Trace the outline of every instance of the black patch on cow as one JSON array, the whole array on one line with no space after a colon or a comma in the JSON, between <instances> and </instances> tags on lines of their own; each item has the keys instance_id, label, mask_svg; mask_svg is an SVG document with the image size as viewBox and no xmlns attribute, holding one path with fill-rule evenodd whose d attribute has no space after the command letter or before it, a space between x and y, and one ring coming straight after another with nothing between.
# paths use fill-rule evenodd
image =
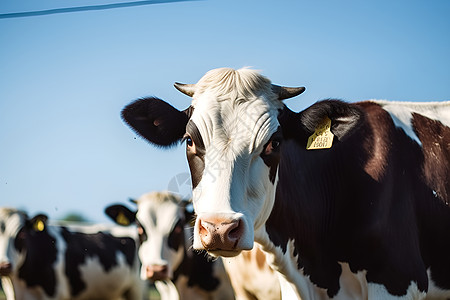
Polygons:
<instances>
[{"instance_id":1,"label":"black patch on cow","mask_svg":"<svg viewBox=\"0 0 450 300\"><path fill-rule=\"evenodd\" d=\"M181 140L185 132L185 128L192 110L188 108L186 111L179 111L169 104L160 99L153 97L149 97L134 101L125 107L122 111L121 115L123 119L136 133L155 145L165 147L169 147L174 145Z\"/></svg>"},{"instance_id":2,"label":"black patch on cow","mask_svg":"<svg viewBox=\"0 0 450 300\"><path fill-rule=\"evenodd\" d=\"M419 114L415 113L413 114L412 123L418 137L421 141L425 159L423 167L425 177L429 185L435 192L436 196L440 199L447 205L449 205L450 197L450 180L442 180L450 177L450 128L444 125L440 121L433 120Z\"/></svg>"},{"instance_id":3,"label":"black patch on cow","mask_svg":"<svg viewBox=\"0 0 450 300\"><path fill-rule=\"evenodd\" d=\"M282 144L283 138L281 128L278 129L271 137L268 142L264 145L263 150L260 155L264 162L269 168L269 180L274 184L276 176L279 162L280 158L280 149Z\"/></svg>"},{"instance_id":4,"label":"black patch on cow","mask_svg":"<svg viewBox=\"0 0 450 300\"><path fill-rule=\"evenodd\" d=\"M174 273L174 278L175 282L179 275L187 276L188 280L188 286L191 287L196 286L206 291L214 291L220 284L220 280L214 276L214 272L213 267L215 262L211 260L205 251L198 252L192 250L192 244L189 248L190 250L185 250L184 257L183 261ZM188 254L187 252L191 252Z\"/></svg>"},{"instance_id":5,"label":"black patch on cow","mask_svg":"<svg viewBox=\"0 0 450 300\"><path fill-rule=\"evenodd\" d=\"M56 239L48 233L46 229L42 231L37 231L33 230L32 225L28 220L27 223L19 232L14 242L15 248L20 252L26 252L25 259L18 272L18 277L26 282L27 287L35 287L40 286L49 297L54 297L56 292L56 274L53 266L57 259Z\"/></svg>"},{"instance_id":6,"label":"black patch on cow","mask_svg":"<svg viewBox=\"0 0 450 300\"><path fill-rule=\"evenodd\" d=\"M204 157L206 151L204 143L200 133L197 127L193 121L188 121L186 128L186 135L184 139L186 142L186 153L191 175L192 187L194 190L201 180L204 171L205 165ZM195 147L195 151L193 151L192 147ZM189 145L190 142L193 145Z\"/></svg>"},{"instance_id":7,"label":"black patch on cow","mask_svg":"<svg viewBox=\"0 0 450 300\"><path fill-rule=\"evenodd\" d=\"M4 221L2 220L0 220L0 233L3 234L4 234L5 230L6 230L6 226Z\"/></svg>"},{"instance_id":8,"label":"black patch on cow","mask_svg":"<svg viewBox=\"0 0 450 300\"><path fill-rule=\"evenodd\" d=\"M328 100L324 102L319 102L297 115L289 112L280 114L280 121L285 139L280 153L279 178L274 207L266 224L267 231L272 242L286 251L288 240L294 240L295 252L298 256L298 268L304 268L304 272L318 286L326 289L329 297L335 296L340 291L339 278L342 271L338 262L347 262L353 272L367 270L367 282L383 284L391 295L405 295L411 282L416 282L420 291L426 291L428 287L426 268L431 265L433 279L440 278L439 286L448 288L450 284L450 260L448 256L450 244L446 238L450 229L450 211L443 203L434 197L431 189L424 181L422 167L424 158L420 147L401 130L395 127L387 112L383 112L389 122L367 123L377 119L367 118L364 112L377 105L370 102L354 104ZM306 140L325 115L332 120L332 131L338 138L330 149L316 150L306 150ZM374 138L375 127L389 135L389 151L381 151L387 164L380 176L375 179L364 170L372 156L370 152L380 141ZM292 128L282 128L287 124L293 124L296 120L301 122Z\"/></svg>"},{"instance_id":9,"label":"black patch on cow","mask_svg":"<svg viewBox=\"0 0 450 300\"><path fill-rule=\"evenodd\" d=\"M420 214L421 250L426 266L431 272L431 278L439 288L450 290L450 239L444 237L450 232L450 211L449 207L450 197L450 182L449 178L450 172L450 128L437 121L418 114L413 114L412 122L414 129L422 144L424 159L422 166L424 176L423 179L428 188L423 190L421 195L417 195L417 197L422 197L425 201L418 201Z\"/></svg>"},{"instance_id":10,"label":"black patch on cow","mask_svg":"<svg viewBox=\"0 0 450 300\"><path fill-rule=\"evenodd\" d=\"M168 243L169 247L176 251L180 248L179 247L184 245L184 230L183 226L184 222L182 220L178 220L171 232L169 234L168 239Z\"/></svg>"},{"instance_id":11,"label":"black patch on cow","mask_svg":"<svg viewBox=\"0 0 450 300\"><path fill-rule=\"evenodd\" d=\"M69 280L71 287L71 295L74 297L80 294L86 288L87 284L82 280L81 275L80 266L86 263L86 259L96 257L101 264L105 272L109 271L118 264L116 256L118 250L125 256L127 264L131 267L135 259L136 253L136 245L134 239L127 237L115 237L108 233L101 232L94 234L87 234L76 232L71 232L65 228L62 228L62 235L67 245L65 256L65 263L66 267L65 272ZM116 251L112 251L114 248Z\"/></svg>"}]
</instances>

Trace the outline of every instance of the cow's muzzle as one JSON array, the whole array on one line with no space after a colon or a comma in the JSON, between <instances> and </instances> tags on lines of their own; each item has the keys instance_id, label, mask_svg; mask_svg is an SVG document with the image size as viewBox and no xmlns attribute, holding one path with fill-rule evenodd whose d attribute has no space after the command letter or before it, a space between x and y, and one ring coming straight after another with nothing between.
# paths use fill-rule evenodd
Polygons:
<instances>
[{"instance_id":1,"label":"cow's muzzle","mask_svg":"<svg viewBox=\"0 0 450 300\"><path fill-rule=\"evenodd\" d=\"M169 279L169 269L168 265L148 265L146 268L146 273L147 279L149 279L155 281L161 280L165 280Z\"/></svg>"},{"instance_id":2,"label":"cow's muzzle","mask_svg":"<svg viewBox=\"0 0 450 300\"><path fill-rule=\"evenodd\" d=\"M198 221L199 223L198 232L201 243L205 250L209 252L221 252L225 251L238 252L245 250L240 247L239 243L244 233L244 227L243 222L240 218L236 219L206 217L205 217L200 217Z\"/></svg>"},{"instance_id":3,"label":"cow's muzzle","mask_svg":"<svg viewBox=\"0 0 450 300\"><path fill-rule=\"evenodd\" d=\"M0 263L0 276L7 276L11 274L12 270L12 264L8 262L2 262L4 263Z\"/></svg>"}]
</instances>

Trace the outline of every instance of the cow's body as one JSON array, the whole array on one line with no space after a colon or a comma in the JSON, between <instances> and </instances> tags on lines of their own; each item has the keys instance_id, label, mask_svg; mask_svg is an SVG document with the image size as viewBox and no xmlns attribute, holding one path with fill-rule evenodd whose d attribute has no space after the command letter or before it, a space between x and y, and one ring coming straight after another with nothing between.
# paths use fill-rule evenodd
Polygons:
<instances>
[{"instance_id":1,"label":"cow's body","mask_svg":"<svg viewBox=\"0 0 450 300\"><path fill-rule=\"evenodd\" d=\"M234 299L231 283L226 273L221 260L212 261L204 254L197 254L192 249L192 243L189 238L192 234L192 227L189 223L191 215L186 215L186 203L183 203L179 197L165 192L154 192L142 195L136 202L138 211L134 212L122 205L112 205L106 209L107 215L116 222L123 225L123 220L127 220L125 224L137 223L141 242L139 254L142 263L141 274L142 279L155 281L155 284L163 299L173 300L177 295L173 288L172 279L178 292L180 299L196 299L225 300Z\"/></svg>"},{"instance_id":2,"label":"cow's body","mask_svg":"<svg viewBox=\"0 0 450 300\"><path fill-rule=\"evenodd\" d=\"M109 232L86 233L74 230L67 226L48 225L46 217L41 214L30 220L25 213L14 209L2 208L0 212L0 243L1 247L0 258L0 274L8 299L138 299L142 299L143 283L139 277L139 264L135 239L128 236L115 236ZM94 231L92 228L86 227L88 231Z\"/></svg>"},{"instance_id":3,"label":"cow's body","mask_svg":"<svg viewBox=\"0 0 450 300\"><path fill-rule=\"evenodd\" d=\"M212 256L233 256L250 247L253 239L260 244L273 268L281 274L283 295L293 295L307 299L413 299L450 297L450 238L450 207L450 102L436 103L406 103L379 101L369 101L351 104L336 100L320 101L300 113L293 113L278 100L289 98L265 78L248 70L219 69L209 72L195 85L176 85L182 92L193 97L191 108L182 113L155 98L143 99L131 104L123 112L124 119L140 134L151 142L160 145L171 145L184 135L187 142L187 155L193 182L193 200L197 218L194 230L194 249L206 249ZM330 148L306 150L311 135L321 136L325 132L335 135ZM179 121L171 126L166 121L172 117ZM327 119L331 124L331 130L326 130ZM160 138L161 130L165 133L165 139Z\"/></svg>"},{"instance_id":4,"label":"cow's body","mask_svg":"<svg viewBox=\"0 0 450 300\"><path fill-rule=\"evenodd\" d=\"M235 257L223 258L225 268L230 278L237 300L277 300L281 299L281 293L280 286L276 272L270 268L266 261L265 254L261 251L259 246L256 244L252 250L242 251L242 253Z\"/></svg>"}]
</instances>

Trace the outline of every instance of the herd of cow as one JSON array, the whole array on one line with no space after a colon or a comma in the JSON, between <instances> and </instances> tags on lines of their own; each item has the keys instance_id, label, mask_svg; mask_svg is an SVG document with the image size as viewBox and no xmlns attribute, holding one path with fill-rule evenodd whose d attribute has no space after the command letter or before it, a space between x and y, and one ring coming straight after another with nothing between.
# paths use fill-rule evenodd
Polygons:
<instances>
[{"instance_id":1,"label":"herd of cow","mask_svg":"<svg viewBox=\"0 0 450 300\"><path fill-rule=\"evenodd\" d=\"M106 214L120 226L86 227L50 224L44 214L29 218L24 212L5 208L0 210L0 275L8 299L142 299L146 281L153 280L163 299L449 299L450 292L450 102L409 102L369 101L350 103L332 99L320 101L298 113L291 111L282 101L302 93L306 89L278 86L254 70L221 68L209 71L195 84L174 84L177 89L192 98L191 106L181 111L155 97L141 98L127 105L122 112L123 119L137 134L152 144L167 148L185 142L192 183L192 199L188 202L170 193L155 192L144 195L136 201L134 211L123 205L112 205L105 209Z\"/></svg>"},{"instance_id":2,"label":"herd of cow","mask_svg":"<svg viewBox=\"0 0 450 300\"><path fill-rule=\"evenodd\" d=\"M106 208L105 212L118 226L101 224L89 225L61 222L52 225L42 213L31 218L23 211L10 208L0 208L0 274L4 291L8 299L146 299L147 280L154 282L162 300L185 299L199 299L228 300L235 299L233 288L238 291L236 295L258 295L259 290L247 284L243 286L242 277L253 268L260 273L259 278L265 280L268 299L280 299L280 291L275 273L264 263L265 268L255 267L261 260L252 260L252 254L262 254L257 250L249 252L240 262L246 265L244 272L233 272L234 261L230 261L230 272L235 273L233 287L225 270L222 260L213 260L202 254L195 253L190 242L192 210L186 208L188 203L176 195L166 192L153 192L144 195L134 202L137 207L135 212L123 205L115 204Z\"/></svg>"}]
</instances>

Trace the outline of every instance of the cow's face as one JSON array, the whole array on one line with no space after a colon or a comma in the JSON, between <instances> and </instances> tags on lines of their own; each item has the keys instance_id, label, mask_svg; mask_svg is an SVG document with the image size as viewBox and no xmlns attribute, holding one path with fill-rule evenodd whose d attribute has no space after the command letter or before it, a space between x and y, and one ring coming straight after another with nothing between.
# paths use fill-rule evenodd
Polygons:
<instances>
[{"instance_id":1,"label":"cow's face","mask_svg":"<svg viewBox=\"0 0 450 300\"><path fill-rule=\"evenodd\" d=\"M148 105L144 112L142 103L136 102L127 107L123 113L124 119L140 134L152 142L161 145L159 136L163 131L166 135L171 134L175 140L181 138L186 141L186 152L192 178L194 207L197 217L194 228L194 249L207 250L212 256L234 256L253 247L254 234L265 222L270 214L273 204L280 145L282 138L278 116L284 104L279 100L294 96L302 92L305 88L287 89L272 85L268 79L249 69L234 70L228 69L211 70L195 85L184 85L176 84L177 89L193 97L191 108L182 113L162 102L156 110L154 103ZM184 120L185 129L168 128L166 120L172 119Z\"/></svg>"},{"instance_id":2,"label":"cow's face","mask_svg":"<svg viewBox=\"0 0 450 300\"><path fill-rule=\"evenodd\" d=\"M115 205L107 208L106 212L113 220L122 225L136 222L140 242L139 255L142 264L141 273L141 278L145 280L164 280L172 278L173 272L180 264L183 258L184 253L184 226L185 222L184 207L178 197L167 193L160 193L156 192L143 195L136 202L138 207L137 212L131 213L125 206Z\"/></svg>"},{"instance_id":3,"label":"cow's face","mask_svg":"<svg viewBox=\"0 0 450 300\"><path fill-rule=\"evenodd\" d=\"M43 215L38 215L30 220L23 211L7 208L0 208L0 276L8 276L12 274L17 274L17 271L24 261L26 252L26 243L30 236L45 230L47 217Z\"/></svg>"}]
</instances>

